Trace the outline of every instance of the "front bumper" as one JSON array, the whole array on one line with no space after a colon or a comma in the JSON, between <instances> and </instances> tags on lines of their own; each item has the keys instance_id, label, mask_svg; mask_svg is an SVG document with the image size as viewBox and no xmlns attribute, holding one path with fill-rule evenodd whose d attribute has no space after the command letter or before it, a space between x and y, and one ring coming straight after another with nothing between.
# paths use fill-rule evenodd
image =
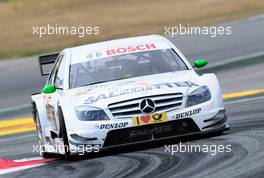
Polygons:
<instances>
[{"instance_id":1,"label":"front bumper","mask_svg":"<svg viewBox=\"0 0 264 178\"><path fill-rule=\"evenodd\" d=\"M153 140L158 139L173 137L178 137L183 136L187 134L195 134L211 132L215 131L219 131L228 129L228 125L226 124L227 118L225 112L225 110L221 110L213 117L204 121L207 125L204 126L201 131L192 118L188 118L172 121L166 123L158 124L154 124L142 126L128 128L116 130L109 131L105 140L103 147L107 147L110 146L127 144Z\"/></svg>"},{"instance_id":2,"label":"front bumper","mask_svg":"<svg viewBox=\"0 0 264 178\"><path fill-rule=\"evenodd\" d=\"M199 109L200 113L194 114L189 117L177 119L178 116L182 116L183 111L175 113L168 113L168 122L161 123L157 124L153 124L141 126L131 126L129 122L128 127L124 128L112 129L107 129L101 130L96 129L88 131L88 130L69 133L68 137L70 144L75 146L82 145L97 145L101 148L105 148L109 147L129 144L162 139L173 137L179 137L188 135L199 134L204 134L210 132L214 132L223 131L228 129L226 112L223 108L211 110L210 112L203 112L203 109ZM192 110L197 112L197 108ZM120 123L124 122L124 120L121 120Z\"/></svg>"},{"instance_id":3,"label":"front bumper","mask_svg":"<svg viewBox=\"0 0 264 178\"><path fill-rule=\"evenodd\" d=\"M201 131L199 129L192 119L188 118L184 119L172 121L166 122L168 123L155 124L140 126L128 128L117 130L113 130L108 132L106 139L104 143L103 147L107 147L117 145L121 145L125 144L141 142L146 141L158 139L165 138L182 135L190 133L196 133Z\"/></svg>"}]
</instances>

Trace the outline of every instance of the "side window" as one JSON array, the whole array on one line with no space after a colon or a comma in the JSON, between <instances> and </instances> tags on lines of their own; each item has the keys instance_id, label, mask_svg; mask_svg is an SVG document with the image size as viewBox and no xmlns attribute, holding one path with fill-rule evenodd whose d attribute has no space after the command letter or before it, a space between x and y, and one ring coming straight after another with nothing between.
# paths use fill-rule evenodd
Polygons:
<instances>
[{"instance_id":1,"label":"side window","mask_svg":"<svg viewBox=\"0 0 264 178\"><path fill-rule=\"evenodd\" d=\"M65 67L65 63L64 56L61 56L60 60L60 64L57 69L55 79L55 83L54 81L55 86L59 88L63 88L64 77Z\"/></svg>"},{"instance_id":2,"label":"side window","mask_svg":"<svg viewBox=\"0 0 264 178\"><path fill-rule=\"evenodd\" d=\"M183 61L182 60L178 55L177 53L172 50L168 50L167 49L163 50L163 54L162 52L163 57L166 61L168 63L175 68L175 69L180 71L181 70L186 70L187 68Z\"/></svg>"},{"instance_id":3,"label":"side window","mask_svg":"<svg viewBox=\"0 0 264 178\"><path fill-rule=\"evenodd\" d=\"M54 84L55 75L56 75L58 68L61 62L62 56L61 55L59 56L58 57L55 63L49 76L47 84L52 85L50 84Z\"/></svg>"}]
</instances>

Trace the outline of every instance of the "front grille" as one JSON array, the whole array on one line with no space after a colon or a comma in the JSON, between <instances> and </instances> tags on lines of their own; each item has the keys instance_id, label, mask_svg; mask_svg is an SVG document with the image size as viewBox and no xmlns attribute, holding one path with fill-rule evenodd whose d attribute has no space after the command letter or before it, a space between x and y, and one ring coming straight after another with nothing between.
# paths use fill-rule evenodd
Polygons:
<instances>
[{"instance_id":1,"label":"front grille","mask_svg":"<svg viewBox=\"0 0 264 178\"><path fill-rule=\"evenodd\" d=\"M117 118L129 118L142 114L139 105L142 99L147 98L152 99L155 103L155 108L156 106L155 112L167 112L173 110L179 109L182 105L183 98L183 94L181 93L175 93L171 94L165 94L150 96L127 100L115 103L108 105L108 107L113 116Z\"/></svg>"},{"instance_id":2,"label":"front grille","mask_svg":"<svg viewBox=\"0 0 264 178\"><path fill-rule=\"evenodd\" d=\"M196 133L200 132L199 128L191 118L186 118L188 119L182 119L174 121L170 121L165 123L140 126L128 128L113 130L109 131L106 138L104 145L104 147L132 143L151 140L153 139L157 139L175 136L178 136L191 133Z\"/></svg>"}]
</instances>

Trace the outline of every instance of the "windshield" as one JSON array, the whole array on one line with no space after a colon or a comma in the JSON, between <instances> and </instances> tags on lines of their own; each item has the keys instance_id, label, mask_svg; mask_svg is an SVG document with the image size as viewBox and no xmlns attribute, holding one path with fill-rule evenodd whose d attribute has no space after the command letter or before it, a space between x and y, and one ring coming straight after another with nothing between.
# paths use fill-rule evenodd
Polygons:
<instances>
[{"instance_id":1,"label":"windshield","mask_svg":"<svg viewBox=\"0 0 264 178\"><path fill-rule=\"evenodd\" d=\"M187 67L177 54L175 53L173 49L163 49L161 50L155 50L140 52L118 55L99 59L89 60L85 62L75 64L71 65L70 70L70 88L75 88L92 84L122 79L127 78L143 76L162 73L177 71L187 70Z\"/></svg>"}]
</instances>

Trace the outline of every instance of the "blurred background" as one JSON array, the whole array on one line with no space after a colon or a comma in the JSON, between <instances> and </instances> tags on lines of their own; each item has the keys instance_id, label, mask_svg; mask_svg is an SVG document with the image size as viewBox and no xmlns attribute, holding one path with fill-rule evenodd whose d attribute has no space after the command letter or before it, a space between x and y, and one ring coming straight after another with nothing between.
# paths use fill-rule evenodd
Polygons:
<instances>
[{"instance_id":1,"label":"blurred background","mask_svg":"<svg viewBox=\"0 0 264 178\"><path fill-rule=\"evenodd\" d=\"M64 48L98 41L102 41L111 39L145 34L158 33L164 35L164 26L176 26L179 24L185 25L189 24L192 26L214 24L221 22L253 16L264 12L264 0L164 0L137 0L133 1L127 0L49 0L42 1L30 0L0 0L0 42L0 59L10 58L33 55L53 51L60 50ZM100 35L89 35L82 38L72 35L47 35L40 37L33 34L33 26L48 26L46 24L64 26L100 26Z\"/></svg>"}]
</instances>

